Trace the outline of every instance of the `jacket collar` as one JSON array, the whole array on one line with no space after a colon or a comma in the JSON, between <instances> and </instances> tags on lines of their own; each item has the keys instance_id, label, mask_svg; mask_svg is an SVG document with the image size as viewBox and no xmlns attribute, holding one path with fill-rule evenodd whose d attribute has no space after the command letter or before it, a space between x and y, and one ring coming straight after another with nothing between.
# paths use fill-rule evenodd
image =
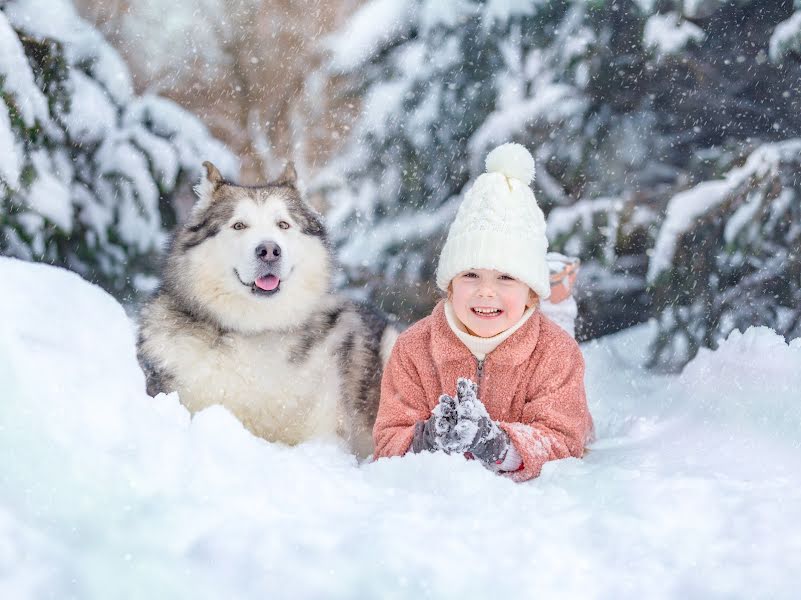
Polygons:
<instances>
[{"instance_id":1,"label":"jacket collar","mask_svg":"<svg viewBox=\"0 0 801 600\"><path fill-rule=\"evenodd\" d=\"M443 300L436 305L431 314L431 349L433 358L437 362L464 361L475 361L474 356L464 343L455 334L448 323L446 318ZM529 358L537 345L541 323L542 315L539 309L527 320L525 324L487 355L486 360L490 359L495 362L513 365L519 365Z\"/></svg>"}]
</instances>

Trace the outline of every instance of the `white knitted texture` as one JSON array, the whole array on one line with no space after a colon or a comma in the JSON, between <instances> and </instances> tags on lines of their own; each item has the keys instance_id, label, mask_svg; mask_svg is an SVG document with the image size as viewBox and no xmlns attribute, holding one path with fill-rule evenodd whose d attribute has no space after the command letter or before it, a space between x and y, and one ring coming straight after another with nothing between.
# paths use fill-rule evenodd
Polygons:
<instances>
[{"instance_id":1,"label":"white knitted texture","mask_svg":"<svg viewBox=\"0 0 801 600\"><path fill-rule=\"evenodd\" d=\"M457 234L461 235L478 231L496 231L514 235L545 236L545 221L544 216L536 201L532 190L519 180L507 177L499 173L485 173L478 178L460 206L450 232L457 228Z\"/></svg>"},{"instance_id":2,"label":"white knitted texture","mask_svg":"<svg viewBox=\"0 0 801 600\"><path fill-rule=\"evenodd\" d=\"M507 273L524 282L542 298L547 298L550 294L549 272L545 256L548 244L545 229L545 218L537 203L532 190L520 180L497 173L485 173L477 179L460 206L441 254L437 272L437 286L446 291L451 280L460 272L471 269L492 269Z\"/></svg>"}]
</instances>

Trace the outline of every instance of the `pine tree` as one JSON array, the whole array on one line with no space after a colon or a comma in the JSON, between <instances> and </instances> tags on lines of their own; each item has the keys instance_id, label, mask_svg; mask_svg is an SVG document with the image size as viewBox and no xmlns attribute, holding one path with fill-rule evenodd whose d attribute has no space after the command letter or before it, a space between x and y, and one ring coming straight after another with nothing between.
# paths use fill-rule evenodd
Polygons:
<instances>
[{"instance_id":1,"label":"pine tree","mask_svg":"<svg viewBox=\"0 0 801 600\"><path fill-rule=\"evenodd\" d=\"M735 328L743 331L753 324L769 326L789 339L801 336L801 181L798 175L801 164L801 139L763 145L754 151L743 166L731 170L724 179L705 182L673 198L650 265L649 278L654 286L659 309L658 334L651 347L651 364L663 367L680 367L693 357L701 347L714 347Z\"/></svg>"},{"instance_id":2,"label":"pine tree","mask_svg":"<svg viewBox=\"0 0 801 600\"><path fill-rule=\"evenodd\" d=\"M326 193L330 204L329 225L351 282L370 286L375 299L393 310L420 311L432 293L418 286L432 279L432 257L441 243L445 225L453 215L461 192L471 175L469 142L495 105L499 91L494 79L504 70L504 44L531 18L532 8L524 6L499 16L477 2L387 2L383 0L367 4L335 40L330 71L350 77L349 93L362 98L363 113L342 159L334 163L317 179L316 188Z\"/></svg>"},{"instance_id":3,"label":"pine tree","mask_svg":"<svg viewBox=\"0 0 801 600\"><path fill-rule=\"evenodd\" d=\"M536 197L548 215L552 249L581 256L583 263L583 309L596 324L588 333L608 332L610 319L619 327L641 319L680 300L661 278L646 282L649 261L664 227L667 206L675 196L703 182L719 179L738 167L756 147L801 137L801 115L796 100L801 89L801 24L790 2L779 0L566 0L534 2L377 0L367 3L332 41L330 72L345 81L354 97L362 97L363 111L344 154L316 184L330 200L330 219L350 282L368 285L368 293L409 318L420 317L432 299L419 290L431 279L440 242L467 183L483 170L483 157L495 144L517 140L533 150L537 159ZM706 285L703 275L691 270L682 274L689 285ZM708 316L694 313L686 317L696 327ZM757 318L775 326L769 311L761 311Z\"/></svg>"},{"instance_id":4,"label":"pine tree","mask_svg":"<svg viewBox=\"0 0 801 600\"><path fill-rule=\"evenodd\" d=\"M223 146L211 138L202 123L168 100L153 96L135 97L127 68L116 53L91 26L77 16L68 0L13 0L0 5L0 153L4 158L0 168L0 253L62 266L76 271L122 297L146 288L165 238L165 228L176 223L174 196L199 174L201 161L211 159L232 175L236 170L235 160Z\"/></svg>"}]
</instances>

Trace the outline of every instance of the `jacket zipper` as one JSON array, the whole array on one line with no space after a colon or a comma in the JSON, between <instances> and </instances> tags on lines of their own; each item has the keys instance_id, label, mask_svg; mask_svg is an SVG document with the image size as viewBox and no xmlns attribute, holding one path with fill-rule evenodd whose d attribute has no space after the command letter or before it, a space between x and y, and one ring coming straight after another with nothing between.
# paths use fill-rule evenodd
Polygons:
<instances>
[{"instance_id":1,"label":"jacket zipper","mask_svg":"<svg viewBox=\"0 0 801 600\"><path fill-rule=\"evenodd\" d=\"M477 362L477 397L480 398L481 383L482 381L483 373L484 359L480 360L476 358Z\"/></svg>"}]
</instances>

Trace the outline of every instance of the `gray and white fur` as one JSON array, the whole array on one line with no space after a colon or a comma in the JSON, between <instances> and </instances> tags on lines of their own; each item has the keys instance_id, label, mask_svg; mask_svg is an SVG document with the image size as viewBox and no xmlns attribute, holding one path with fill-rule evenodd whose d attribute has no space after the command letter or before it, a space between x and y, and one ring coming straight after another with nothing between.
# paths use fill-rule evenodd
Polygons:
<instances>
[{"instance_id":1,"label":"gray and white fur","mask_svg":"<svg viewBox=\"0 0 801 600\"><path fill-rule=\"evenodd\" d=\"M290 163L277 180L256 188L226 182L212 163L205 162L206 174L196 189L199 198L186 223L176 231L164 265L160 290L141 310L137 357L146 375L148 394L177 391L181 402L193 413L216 403L225 406L253 433L271 441L295 444L312 438L339 436L359 458L372 453L372 429L378 406L381 372L398 333L377 310L351 302L331 290L332 257L321 218L304 200L297 189L295 168Z\"/></svg>"}]
</instances>

